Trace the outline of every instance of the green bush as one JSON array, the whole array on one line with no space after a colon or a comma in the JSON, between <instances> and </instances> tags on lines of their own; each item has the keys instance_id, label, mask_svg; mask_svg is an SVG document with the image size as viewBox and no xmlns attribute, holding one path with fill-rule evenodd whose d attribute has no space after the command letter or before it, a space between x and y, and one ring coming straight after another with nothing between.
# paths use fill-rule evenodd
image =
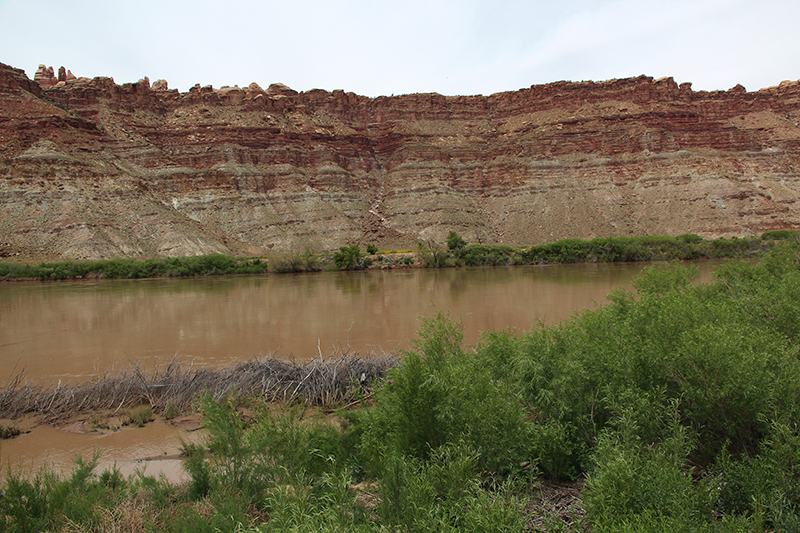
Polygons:
<instances>
[{"instance_id":1,"label":"green bush","mask_svg":"<svg viewBox=\"0 0 800 533\"><path fill-rule=\"evenodd\" d=\"M798 327L800 284L796 255L778 248L755 267L738 262L721 268L717 282L707 286L692 286L692 272L676 265L661 269L648 269L635 284L639 291L638 297L621 291L611 295L611 304L556 327L531 331L521 338L521 347L515 363L526 400L538 414L537 423L550 426L570 455L553 463L561 466L568 457L573 457L572 471L582 469L598 436L615 413L615 399L626 393L634 401L645 401L657 406L679 399L681 416L687 426L698 432L698 444L691 459L704 466L712 464L726 442L731 454L753 454L769 428L769 421L777 411L786 416L798 416L798 407L794 399L800 397L800 348L794 341ZM539 465L546 471L552 470L544 461Z\"/></svg>"},{"instance_id":2,"label":"green bush","mask_svg":"<svg viewBox=\"0 0 800 533\"><path fill-rule=\"evenodd\" d=\"M800 433L795 422L789 423L773 422L769 435L762 444L761 452L757 457L733 456L724 451L712 471L709 480L716 495L716 511L725 516L762 516L765 523L779 531L800 531Z\"/></svg>"},{"instance_id":3,"label":"green bush","mask_svg":"<svg viewBox=\"0 0 800 533\"><path fill-rule=\"evenodd\" d=\"M342 246L339 251L334 254L334 262L338 268L348 270L363 268L361 261L362 254L359 245L352 245L350 246Z\"/></svg>"},{"instance_id":4,"label":"green bush","mask_svg":"<svg viewBox=\"0 0 800 533\"><path fill-rule=\"evenodd\" d=\"M796 230L775 230L771 231L765 232L760 236L764 240L784 240L795 237L800 233Z\"/></svg>"},{"instance_id":5,"label":"green bush","mask_svg":"<svg viewBox=\"0 0 800 533\"><path fill-rule=\"evenodd\" d=\"M512 264L515 262L517 254L512 246L502 245L471 244L459 249L458 256L463 263L467 266L498 266Z\"/></svg>"},{"instance_id":6,"label":"green bush","mask_svg":"<svg viewBox=\"0 0 800 533\"><path fill-rule=\"evenodd\" d=\"M31 532L59 530L71 523L80 523L92 525L97 523L101 507L113 503L112 490L124 488L118 471L106 471L100 479L93 472L97 465L100 454L96 454L88 461L78 456L75 461L75 468L69 478L63 479L54 472L42 469L29 481L9 469L5 477L4 489L0 495L0 525L3 531L16 532Z\"/></svg>"},{"instance_id":7,"label":"green bush","mask_svg":"<svg viewBox=\"0 0 800 533\"><path fill-rule=\"evenodd\" d=\"M702 523L709 514L708 499L696 494L688 465L688 457L692 448L692 442L686 427L681 424L677 404L673 403L660 416L666 435L654 441L642 437L642 429L637 421L643 413L637 413L635 407L621 406L615 417L600 437L593 455L593 466L587 479L584 504L591 523L619 524L640 515L658 519L673 519L683 524Z\"/></svg>"},{"instance_id":8,"label":"green bush","mask_svg":"<svg viewBox=\"0 0 800 533\"><path fill-rule=\"evenodd\" d=\"M476 355L465 352L462 346L463 333L460 325L453 322L440 312L436 316L424 319L415 349L404 354L400 365L390 370L386 380L375 393L375 405L366 413L363 446L366 458L375 473L381 473L384 458L388 456L410 457L426 461L439 447L461 443L478 454L477 466L482 470L498 473L508 473L529 457L527 446L527 413L513 387L507 382L494 379L493 369L483 365Z\"/></svg>"},{"instance_id":9,"label":"green bush","mask_svg":"<svg viewBox=\"0 0 800 533\"><path fill-rule=\"evenodd\" d=\"M452 252L457 252L466 246L466 242L459 234L454 231L450 231L446 242L448 250Z\"/></svg>"},{"instance_id":10,"label":"green bush","mask_svg":"<svg viewBox=\"0 0 800 533\"><path fill-rule=\"evenodd\" d=\"M417 246L416 254L422 264L427 268L442 268L450 266L453 266L452 256L448 251L441 249L433 242L419 242Z\"/></svg>"},{"instance_id":11,"label":"green bush","mask_svg":"<svg viewBox=\"0 0 800 533\"><path fill-rule=\"evenodd\" d=\"M713 241L705 241L696 234L684 234L673 237L665 236L622 237L597 238L589 241L577 239L564 239L519 250L519 261L525 264L552 263L597 262L644 261L649 260L694 259L702 257L737 257L748 256L761 252L764 248L763 239L720 239Z\"/></svg>"},{"instance_id":12,"label":"green bush","mask_svg":"<svg viewBox=\"0 0 800 533\"><path fill-rule=\"evenodd\" d=\"M267 272L267 265L259 260L239 260L220 254L202 256L139 260L129 259L118 259L95 261L69 261L58 263L42 263L37 266L31 265L16 265L12 263L0 263L0 276L17 277L32 277L44 280L61 280L69 278L83 278L90 274L112 279L133 279L166 276L187 276L256 273ZM304 260L306 256L297 256Z\"/></svg>"},{"instance_id":13,"label":"green bush","mask_svg":"<svg viewBox=\"0 0 800 533\"><path fill-rule=\"evenodd\" d=\"M499 532L524 531L525 522L521 502L499 487L489 490L482 485L480 477L476 474L480 460L478 454L461 444L449 444L437 448L427 460L396 455L386 457L386 464L379 485L382 500L377 510L383 522L399 527L403 531L416 532L439 531L495 531Z\"/></svg>"}]
</instances>

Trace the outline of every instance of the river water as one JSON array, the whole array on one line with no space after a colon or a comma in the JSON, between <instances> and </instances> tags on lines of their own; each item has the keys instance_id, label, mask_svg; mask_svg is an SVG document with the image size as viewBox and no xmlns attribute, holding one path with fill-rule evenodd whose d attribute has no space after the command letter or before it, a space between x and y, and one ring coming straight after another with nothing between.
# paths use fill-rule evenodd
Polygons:
<instances>
[{"instance_id":1,"label":"river water","mask_svg":"<svg viewBox=\"0 0 800 533\"><path fill-rule=\"evenodd\" d=\"M254 357L269 355L304 360L349 349L361 354L410 348L422 315L445 311L463 323L466 343L476 344L480 332L510 328L526 331L538 323L553 325L583 310L597 308L614 288L631 289L633 279L648 263L587 264L429 270L422 269L145 280L103 280L47 283L27 282L0 284L0 379L5 380L22 371L27 379L45 385L84 379L140 364L147 370L175 359L183 363L217 368ZM188 438L184 432L158 421L143 429L101 434L82 434L60 428L40 428L3 443L0 452L2 463L36 468L44 461L63 469L77 452L89 457L94 447L102 450L101 464L116 463L127 474L138 468L161 471L174 478L179 470L176 460L137 462L131 460L176 453L179 437ZM716 262L699 262L699 281L708 281Z\"/></svg>"}]
</instances>

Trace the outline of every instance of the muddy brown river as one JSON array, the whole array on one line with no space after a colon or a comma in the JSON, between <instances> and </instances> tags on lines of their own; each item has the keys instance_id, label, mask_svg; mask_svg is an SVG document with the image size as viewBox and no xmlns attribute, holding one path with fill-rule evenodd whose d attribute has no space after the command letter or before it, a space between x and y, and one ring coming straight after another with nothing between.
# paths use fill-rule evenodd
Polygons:
<instances>
[{"instance_id":1,"label":"muddy brown river","mask_svg":"<svg viewBox=\"0 0 800 533\"><path fill-rule=\"evenodd\" d=\"M528 330L536 323L555 324L581 311L603 305L606 295L616 288L631 288L632 280L648 263L617 263L430 270L425 269L177 279L0 283L0 378L3 382L22 370L26 379L46 385L85 379L138 364L149 370L174 359L189 364L217 368L250 358L267 355L304 360L322 354L326 357L346 348L359 353L408 349L418 329L420 316L442 310L463 323L467 344L476 343L480 332L510 328ZM94 448L102 451L101 465L117 464L126 474L142 468L147 473L163 472L171 478L180 478L179 461L170 457L178 451L178 439L196 437L159 421L142 428L99 434L80 433L68 428L39 428L1 444L0 451L4 474L8 466L31 470L48 463L59 469L67 468L76 452L88 457ZM710 279L715 262L699 262L700 282Z\"/></svg>"}]
</instances>

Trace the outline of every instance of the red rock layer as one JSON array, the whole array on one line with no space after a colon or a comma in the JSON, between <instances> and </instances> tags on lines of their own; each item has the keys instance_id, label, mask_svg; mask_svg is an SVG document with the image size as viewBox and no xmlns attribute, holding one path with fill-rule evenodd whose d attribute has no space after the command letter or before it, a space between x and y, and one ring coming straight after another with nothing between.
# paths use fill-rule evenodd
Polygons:
<instances>
[{"instance_id":1,"label":"red rock layer","mask_svg":"<svg viewBox=\"0 0 800 533\"><path fill-rule=\"evenodd\" d=\"M790 82L748 94L740 85L728 91L694 92L689 85L643 77L602 82L560 82L487 96L447 96L425 94L370 98L340 91L315 90L299 93L283 85L215 88L196 86L185 93L169 89L165 80L118 85L110 78L76 78L60 68L58 79L43 65L32 82L19 70L0 63L0 253L33 257L76 257L157 256L220 252L240 254L331 249L354 242L409 248L422 239L442 242L448 231L457 230L469 241L533 244L565 237L697 233L707 237L757 234L771 229L800 227L798 208L800 156L800 83Z\"/></svg>"}]
</instances>

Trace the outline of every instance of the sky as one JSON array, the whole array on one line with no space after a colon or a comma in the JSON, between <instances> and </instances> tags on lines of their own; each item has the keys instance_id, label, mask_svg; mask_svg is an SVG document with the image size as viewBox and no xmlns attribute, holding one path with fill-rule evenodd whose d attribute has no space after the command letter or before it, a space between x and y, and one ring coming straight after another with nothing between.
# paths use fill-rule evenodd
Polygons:
<instances>
[{"instance_id":1,"label":"sky","mask_svg":"<svg viewBox=\"0 0 800 533\"><path fill-rule=\"evenodd\" d=\"M151 81L166 79L170 87L185 91L195 84L215 86L283 83L298 91L343 89L367 96L435 92L446 95L490 94L558 81L604 80L645 75L655 77L672 76L677 83L692 82L693 90L726 90L740 83L749 91L800 78L800 2L794 0L285 0L0 0L0 62L22 69L32 79L39 64L70 69L77 76L111 76L118 84L137 81L147 75Z\"/></svg>"}]
</instances>

